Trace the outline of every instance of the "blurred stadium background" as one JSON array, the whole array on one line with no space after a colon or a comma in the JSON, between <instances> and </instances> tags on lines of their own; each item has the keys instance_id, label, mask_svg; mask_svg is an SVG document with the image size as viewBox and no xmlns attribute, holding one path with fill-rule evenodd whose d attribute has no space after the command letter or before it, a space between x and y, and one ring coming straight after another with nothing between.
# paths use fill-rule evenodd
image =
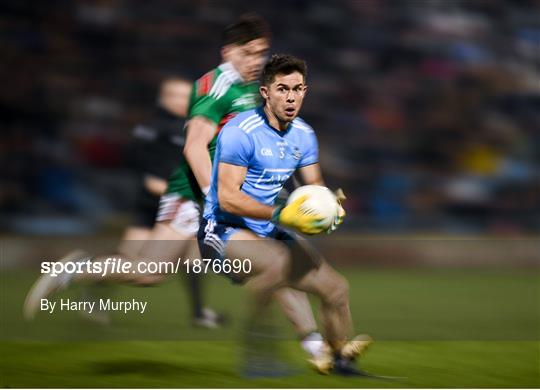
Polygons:
<instances>
[{"instance_id":1,"label":"blurred stadium background","mask_svg":"<svg viewBox=\"0 0 540 390\"><path fill-rule=\"evenodd\" d=\"M226 1L118 0L28 1L4 0L1 6L1 42L0 231L2 238L2 299L1 386L134 387L284 387L539 387L539 342L538 232L540 228L540 6L539 0L427 0L423 1L357 0ZM68 315L54 321L45 317L32 325L23 323L19 312L25 292L38 272L21 272L18 266L54 258L91 237L111 249L133 213L137 175L129 168L129 140L133 126L152 112L160 80L175 74L193 80L218 64L222 28L244 11L256 11L268 19L273 33L271 52L288 52L308 60L310 91L301 115L316 129L320 141L321 163L330 187L342 187L347 195L347 221L337 234L320 240L321 249L342 267L351 282L351 298L356 322L382 341L366 360L367 369L410 378L406 383L349 382L336 378L321 379L307 371L289 381L241 381L231 360L231 333L213 335L220 342L203 343L207 335L195 334L192 341L158 342L58 342L64 337L78 340L88 328ZM120 295L147 294L157 304L155 320L119 319L120 327L111 330L112 339L143 339L176 329L191 333L178 288L167 285L151 291L121 290ZM209 285L210 302L240 316L236 290L217 277ZM49 331L57 342L40 342ZM302 358L294 343L292 355L300 362Z\"/></svg>"},{"instance_id":2,"label":"blurred stadium background","mask_svg":"<svg viewBox=\"0 0 540 390\"><path fill-rule=\"evenodd\" d=\"M256 10L269 20L273 33L272 52L290 52L308 60L310 92L301 115L318 131L321 147L321 161L331 186L343 186L349 198L346 229L371 232L413 232L521 234L539 231L540 106L538 65L540 60L540 6L538 1L481 0L469 1L289 1L285 2L259 1L166 1L142 2L125 0L24 2L7 0L2 4L2 140L0 201L1 227L4 231L36 234L94 232L127 219L134 196L132 175L127 168L127 145L132 126L152 110L160 80L174 73L193 80L219 63L221 29L243 11Z\"/></svg>"}]
</instances>

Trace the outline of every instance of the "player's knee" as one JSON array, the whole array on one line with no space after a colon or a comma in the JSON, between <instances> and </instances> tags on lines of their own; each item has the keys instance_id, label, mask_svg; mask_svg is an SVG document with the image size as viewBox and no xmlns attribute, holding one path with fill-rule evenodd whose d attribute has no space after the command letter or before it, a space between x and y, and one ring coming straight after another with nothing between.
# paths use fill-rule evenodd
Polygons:
<instances>
[{"instance_id":1,"label":"player's knee","mask_svg":"<svg viewBox=\"0 0 540 390\"><path fill-rule=\"evenodd\" d=\"M260 288L268 290L276 290L285 283L287 271L286 264L286 257L277 256L266 262L264 268L260 274L258 278L258 282L257 284Z\"/></svg>"},{"instance_id":2,"label":"player's knee","mask_svg":"<svg viewBox=\"0 0 540 390\"><path fill-rule=\"evenodd\" d=\"M339 306L347 304L348 300L349 290L349 285L348 281L344 278L340 276L334 282L329 285L323 298L324 303L333 306Z\"/></svg>"}]
</instances>

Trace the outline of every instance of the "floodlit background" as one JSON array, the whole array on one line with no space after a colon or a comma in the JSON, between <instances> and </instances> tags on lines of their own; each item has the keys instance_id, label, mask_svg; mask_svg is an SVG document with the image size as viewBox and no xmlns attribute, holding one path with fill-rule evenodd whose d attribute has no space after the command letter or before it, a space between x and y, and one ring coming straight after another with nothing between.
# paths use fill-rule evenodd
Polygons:
<instances>
[{"instance_id":1,"label":"floodlit background","mask_svg":"<svg viewBox=\"0 0 540 390\"><path fill-rule=\"evenodd\" d=\"M32 1L4 0L0 20L0 43L2 47L0 102L0 270L0 387L535 387L539 387L539 314L540 144L540 4L539 0L433 0L239 1L114 0ZM131 222L135 205L138 175L130 169L129 141L132 128L152 114L160 81L173 74L193 81L219 64L222 28L245 11L257 11L268 20L273 34L271 52L288 52L307 60L309 92L301 116L315 128L319 139L321 162L329 187L345 189L348 216L342 228L331 236L318 237L316 244L350 281L351 308L358 331L372 333L378 342L361 363L367 370L406 378L396 382L322 378L308 371L290 329L284 324L282 338L296 373L283 379L247 380L240 375L245 359L237 350L243 312L242 290L213 275L206 284L208 304L230 314L230 327L213 334L191 328L184 291L173 281L152 290L118 287L110 293L117 297L149 299L153 310L148 317L115 315L110 328L88 323L72 312L56 317L41 315L33 324L22 321L21 308L26 292L38 275L38 261L53 260L79 245L113 251L124 227ZM77 290L64 293L63 297L79 297Z\"/></svg>"}]
</instances>

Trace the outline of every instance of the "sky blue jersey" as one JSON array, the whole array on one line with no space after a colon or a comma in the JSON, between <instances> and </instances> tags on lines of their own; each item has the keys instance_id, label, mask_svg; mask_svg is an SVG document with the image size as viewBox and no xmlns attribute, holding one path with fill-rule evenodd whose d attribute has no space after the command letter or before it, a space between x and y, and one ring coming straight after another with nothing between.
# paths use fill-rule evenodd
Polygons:
<instances>
[{"instance_id":1,"label":"sky blue jersey","mask_svg":"<svg viewBox=\"0 0 540 390\"><path fill-rule=\"evenodd\" d=\"M316 137L312 128L300 118L294 119L285 131L278 131L270 125L262 107L243 112L227 123L222 129L219 135L213 165L211 187L206 199L204 214L204 218L233 226L248 228L260 236L265 236L272 232L274 225L268 221L236 216L221 210L217 196L219 163L222 162L240 166L247 167L247 175L240 190L263 204L272 205L287 179L293 174L296 169L318 162L318 146Z\"/></svg>"}]
</instances>

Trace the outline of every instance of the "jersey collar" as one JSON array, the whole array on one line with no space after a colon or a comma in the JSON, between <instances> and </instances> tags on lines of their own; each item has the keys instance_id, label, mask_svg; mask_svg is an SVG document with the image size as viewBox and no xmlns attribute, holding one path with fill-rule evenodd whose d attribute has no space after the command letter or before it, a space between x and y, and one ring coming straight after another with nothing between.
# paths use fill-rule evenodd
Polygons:
<instances>
[{"instance_id":1,"label":"jersey collar","mask_svg":"<svg viewBox=\"0 0 540 390\"><path fill-rule=\"evenodd\" d=\"M264 110L264 106L265 105L261 106L256 109L257 113L261 115L262 116L264 121L268 128L275 132L278 135L282 137L286 135L292 128L292 122L288 125L287 129L286 129L282 131L273 127L270 123L269 124L268 118Z\"/></svg>"},{"instance_id":2,"label":"jersey collar","mask_svg":"<svg viewBox=\"0 0 540 390\"><path fill-rule=\"evenodd\" d=\"M242 78L240 74L234 67L231 62L226 62L221 64L217 67L224 73L226 73L233 82L237 82L244 83L244 79Z\"/></svg>"}]
</instances>

